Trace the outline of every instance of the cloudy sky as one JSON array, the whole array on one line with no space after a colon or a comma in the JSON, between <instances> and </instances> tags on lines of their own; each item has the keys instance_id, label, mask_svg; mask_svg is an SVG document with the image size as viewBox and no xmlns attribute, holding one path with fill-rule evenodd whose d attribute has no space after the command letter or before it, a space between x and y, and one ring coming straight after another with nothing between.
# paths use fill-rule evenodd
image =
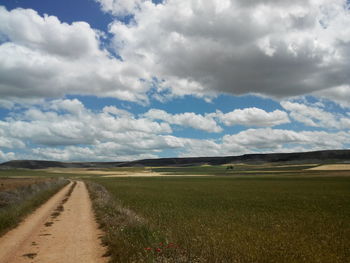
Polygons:
<instances>
[{"instance_id":1,"label":"cloudy sky","mask_svg":"<svg viewBox=\"0 0 350 263\"><path fill-rule=\"evenodd\" d=\"M249 153L287 152L350 148L350 9L347 0L145 0L5 0L0 2L0 162L15 159L38 159L72 161L118 161L160 157L209 156L239 155Z\"/></svg>"}]
</instances>

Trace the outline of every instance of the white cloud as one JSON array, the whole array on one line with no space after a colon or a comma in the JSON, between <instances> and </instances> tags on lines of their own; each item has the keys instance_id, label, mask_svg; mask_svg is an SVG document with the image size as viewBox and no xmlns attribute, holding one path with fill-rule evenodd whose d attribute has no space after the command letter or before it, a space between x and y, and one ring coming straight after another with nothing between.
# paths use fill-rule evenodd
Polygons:
<instances>
[{"instance_id":1,"label":"white cloud","mask_svg":"<svg viewBox=\"0 0 350 263\"><path fill-rule=\"evenodd\" d=\"M31 9L16 9L9 11L0 6L0 38L5 41L0 46L0 106L11 107L8 102L17 102L24 99L43 98L60 98L67 94L94 95L144 103L148 102L148 91L156 84L155 98L191 95L206 98L215 96L219 93L244 94L251 93L282 97L312 93L344 101L341 96L349 85L350 30L348 26L350 16L344 0L275 1L219 0L195 1L171 0L156 4L151 1L137 0L96 0L100 3L103 10L118 16L131 13L133 17L128 25L116 19L110 26L110 33L115 34L111 44L123 60L116 59L106 50L102 48L103 33L93 29L86 22L63 23L55 16L41 16Z\"/></svg>"},{"instance_id":2,"label":"white cloud","mask_svg":"<svg viewBox=\"0 0 350 263\"><path fill-rule=\"evenodd\" d=\"M12 160L16 158L16 157L15 153L11 152L4 153L4 152L0 150L0 161L3 162Z\"/></svg>"},{"instance_id":3,"label":"white cloud","mask_svg":"<svg viewBox=\"0 0 350 263\"><path fill-rule=\"evenodd\" d=\"M212 117L208 115L204 116L190 112L183 113L179 114L170 114L163 110L155 109L151 109L143 115L149 119L158 120L162 120L170 124L174 124L201 130L209 132L222 132L222 127L218 126L216 122Z\"/></svg>"},{"instance_id":4,"label":"white cloud","mask_svg":"<svg viewBox=\"0 0 350 263\"><path fill-rule=\"evenodd\" d=\"M350 85L344 85L342 86L336 87L328 89L318 92L315 93L315 95L320 97L332 100L336 102L341 106L345 108L350 108Z\"/></svg>"},{"instance_id":5,"label":"white cloud","mask_svg":"<svg viewBox=\"0 0 350 263\"><path fill-rule=\"evenodd\" d=\"M9 149L20 148L20 149L25 147L25 145L21 140L9 137L4 137L4 135L2 131L0 129L0 148L2 149L7 148Z\"/></svg>"},{"instance_id":6,"label":"white cloud","mask_svg":"<svg viewBox=\"0 0 350 263\"><path fill-rule=\"evenodd\" d=\"M328 112L316 106L310 106L300 103L288 101L281 102L281 106L285 109L290 112L290 117L299 122L303 123L308 126L315 127L320 127L330 129L350 129L350 119L346 116L339 114Z\"/></svg>"},{"instance_id":7,"label":"white cloud","mask_svg":"<svg viewBox=\"0 0 350 263\"><path fill-rule=\"evenodd\" d=\"M282 152L300 150L300 149L307 150L341 149L346 145L350 143L350 134L345 132L328 133L323 131L305 131L297 132L288 130L265 128L259 129L249 129L233 135L225 135L222 142L223 148L227 151L264 152Z\"/></svg>"},{"instance_id":8,"label":"white cloud","mask_svg":"<svg viewBox=\"0 0 350 263\"><path fill-rule=\"evenodd\" d=\"M0 32L13 42L29 48L50 54L55 54L59 56L67 57L72 60L82 57L99 55L102 52L99 48L99 32L92 30L89 24L85 22L75 22L70 25L59 21L57 17L45 15L41 18L36 11L29 9L15 9L9 12L1 6L0 11Z\"/></svg>"},{"instance_id":9,"label":"white cloud","mask_svg":"<svg viewBox=\"0 0 350 263\"><path fill-rule=\"evenodd\" d=\"M1 160L7 160L11 158L18 158L43 159L68 161L93 160L107 161L114 160L130 160L146 158L155 158L164 150L192 148L192 146L198 148L201 143L205 146L205 141L174 137L176 136L169 135L172 131L168 123L162 122L156 122L142 116L137 118L130 112L111 106L104 107L101 111L93 112L89 110L77 99L52 100L39 107L34 107L14 113L5 120L0 121L0 147L10 150L21 150L15 156L8 153L2 153ZM213 144L209 140L206 144Z\"/></svg>"},{"instance_id":10,"label":"white cloud","mask_svg":"<svg viewBox=\"0 0 350 263\"><path fill-rule=\"evenodd\" d=\"M242 131L236 134L229 135L225 135L217 142L206 140L202 140L190 141L179 155L183 157L196 156L234 156L253 153L266 153L297 152L332 149L342 149L347 148L350 144L350 134L345 132L332 132L332 133L321 131L305 131L297 132L290 130L266 128L260 128L256 129L250 129Z\"/></svg>"},{"instance_id":11,"label":"white cloud","mask_svg":"<svg viewBox=\"0 0 350 263\"><path fill-rule=\"evenodd\" d=\"M278 110L271 112L267 112L261 109L253 107L251 108L237 109L231 112L223 113L220 111L203 115L188 112L179 114L170 114L163 110L155 109L151 109L143 115L146 117L153 120L162 120L170 124L174 124L210 132L221 132L224 130L216 123L219 121L228 126L240 125L254 127L270 127L282 124L289 123L288 113Z\"/></svg>"},{"instance_id":12,"label":"white cloud","mask_svg":"<svg viewBox=\"0 0 350 263\"><path fill-rule=\"evenodd\" d=\"M88 109L77 99L48 101L46 104L13 113L4 120L0 121L0 160L4 161L12 159L43 159L67 161L119 161L158 157L166 150L173 151L179 156L213 156L236 155L258 152L285 152L330 149L341 149L350 146L350 134L346 132L306 131L297 132L289 130L266 128L250 129L216 139L194 139L177 137L171 134L172 130L167 122L179 122L183 125L187 125L186 114L172 115L162 111L153 110L138 117L127 111L113 106L107 106L102 110L94 112ZM210 113L204 116L199 115L195 118L212 117ZM166 122L154 122L150 118L160 119ZM349 124L348 119L344 118L339 121ZM145 115L156 115L151 117Z\"/></svg>"},{"instance_id":13,"label":"white cloud","mask_svg":"<svg viewBox=\"0 0 350 263\"><path fill-rule=\"evenodd\" d=\"M56 100L51 102L49 106L50 109L57 111L62 110L68 112L72 114L78 115L83 113L87 111L86 110L84 106L79 100L75 99L70 100L66 99L64 100Z\"/></svg>"},{"instance_id":14,"label":"white cloud","mask_svg":"<svg viewBox=\"0 0 350 263\"><path fill-rule=\"evenodd\" d=\"M106 106L103 108L103 112L122 117L132 117L133 115L133 114L125 110L120 109L113 106Z\"/></svg>"},{"instance_id":15,"label":"white cloud","mask_svg":"<svg viewBox=\"0 0 350 263\"><path fill-rule=\"evenodd\" d=\"M350 17L345 0L269 1L249 1L243 0L221 1L216 0L196 1L169 0L157 5L149 1L137 2L138 7L134 12L134 22L126 25L118 21L111 25L110 30L115 35L114 44L120 55L127 61L140 64L160 80L164 80L159 87L165 89L170 89L174 95L192 94L198 96L220 92L237 94L256 93L277 97L285 97L310 93L342 85L349 85L350 81L348 70L349 66ZM110 5L110 11L114 8Z\"/></svg>"},{"instance_id":16,"label":"white cloud","mask_svg":"<svg viewBox=\"0 0 350 263\"><path fill-rule=\"evenodd\" d=\"M167 134L171 132L169 124L153 122L144 118L137 119L130 115L117 116L107 111L94 113L84 107L81 102L76 100L55 100L46 105L47 110L43 110L38 108L31 108L21 113L8 118L4 121L0 121L0 130L4 137L22 140L28 140L35 144L48 145L64 145L87 144L94 144L103 142L103 141L112 139L121 143L125 140L133 140L132 136L143 139L161 134ZM110 109L119 110L115 107Z\"/></svg>"},{"instance_id":17,"label":"white cloud","mask_svg":"<svg viewBox=\"0 0 350 263\"><path fill-rule=\"evenodd\" d=\"M289 123L290 121L287 113L279 110L276 110L272 112L267 112L261 109L253 107L254 108L237 109L231 112L227 113L217 112L217 117L227 126L239 125L248 126L265 127L269 127L276 126L282 124Z\"/></svg>"},{"instance_id":18,"label":"white cloud","mask_svg":"<svg viewBox=\"0 0 350 263\"><path fill-rule=\"evenodd\" d=\"M142 67L115 59L105 50L100 48L101 32L92 29L86 22L77 22L70 24L63 23L53 16L41 16L31 9L16 9L9 11L0 6L0 35L9 41L0 44L0 97L6 101L19 102L25 99L62 97L67 94L94 95L101 97L114 97L119 99L146 103L148 99L146 95L148 88L142 79L148 79L149 75Z\"/></svg>"},{"instance_id":19,"label":"white cloud","mask_svg":"<svg viewBox=\"0 0 350 263\"><path fill-rule=\"evenodd\" d=\"M119 15L124 16L128 14L133 13L139 8L140 4L146 0L95 0L95 1L100 3L101 7L101 9L105 12L109 12L113 14L114 15L121 16Z\"/></svg>"}]
</instances>

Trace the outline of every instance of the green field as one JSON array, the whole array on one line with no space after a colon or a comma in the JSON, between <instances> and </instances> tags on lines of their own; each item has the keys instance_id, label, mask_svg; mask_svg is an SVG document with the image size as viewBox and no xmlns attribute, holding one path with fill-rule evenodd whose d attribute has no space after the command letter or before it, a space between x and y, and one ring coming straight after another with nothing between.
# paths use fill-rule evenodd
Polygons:
<instances>
[{"instance_id":1,"label":"green field","mask_svg":"<svg viewBox=\"0 0 350 263\"><path fill-rule=\"evenodd\" d=\"M169 177L147 178L101 178L93 180L104 186L111 194L115 202L114 207L110 206L113 202L107 201L98 211L99 219L110 216L110 220L105 222L106 240L110 247L114 262L281 262L347 262L350 257L350 251L348 247L350 243L350 177L295 177L267 176L255 177L217 176L215 177ZM136 221L131 218L137 216L142 219ZM130 209L124 211L121 207Z\"/></svg>"},{"instance_id":2,"label":"green field","mask_svg":"<svg viewBox=\"0 0 350 263\"><path fill-rule=\"evenodd\" d=\"M140 167L103 169L101 171L124 173L131 177L107 178L97 170L90 170L86 175L83 169L51 170L32 170L18 169L0 171L0 177L4 182L10 178L32 178L36 180L43 180L49 177L69 177L87 180L97 218L105 232L103 240L109 248L109 253L112 257L112 262L325 262L347 262L350 257L348 246L350 242L350 171L328 171L304 170L316 166L312 164L290 165L268 164L237 164L231 169L221 166L163 167L144 168ZM20 202L5 212L4 207L0 211L4 215L11 212L11 218L20 219L40 203L47 199L55 191L46 191L45 196L27 201ZM11 221L15 225L14 220L5 220L9 216L0 217L0 231L11 226L6 224ZM159 176L147 177L147 172L156 172ZM132 173L142 174L142 177L132 177ZM196 175L191 177L183 175Z\"/></svg>"}]
</instances>

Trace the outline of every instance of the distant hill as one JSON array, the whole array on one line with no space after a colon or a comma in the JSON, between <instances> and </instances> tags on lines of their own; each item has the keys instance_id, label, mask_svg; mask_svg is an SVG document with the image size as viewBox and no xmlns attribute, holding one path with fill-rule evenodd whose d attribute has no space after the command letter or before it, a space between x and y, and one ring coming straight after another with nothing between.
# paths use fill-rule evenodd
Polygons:
<instances>
[{"instance_id":1,"label":"distant hill","mask_svg":"<svg viewBox=\"0 0 350 263\"><path fill-rule=\"evenodd\" d=\"M126 162L63 162L51 161L29 160L19 160L11 161L0 164L0 169L24 168L29 169L62 168L101 168L124 167L151 166L155 167L168 166L191 166L208 164L209 165L218 165L232 163L315 163L350 163L350 150L328 150L324 151L303 152L295 153L283 153L261 154L249 154L238 156L214 157L203 157L181 158L169 158L149 159Z\"/></svg>"},{"instance_id":2,"label":"distant hill","mask_svg":"<svg viewBox=\"0 0 350 263\"><path fill-rule=\"evenodd\" d=\"M36 169L57 168L109 168L118 166L120 164L124 164L120 162L63 162L53 161L31 160L14 160L12 161L5 162L1 164L0 165L0 169L22 168L29 169Z\"/></svg>"}]
</instances>

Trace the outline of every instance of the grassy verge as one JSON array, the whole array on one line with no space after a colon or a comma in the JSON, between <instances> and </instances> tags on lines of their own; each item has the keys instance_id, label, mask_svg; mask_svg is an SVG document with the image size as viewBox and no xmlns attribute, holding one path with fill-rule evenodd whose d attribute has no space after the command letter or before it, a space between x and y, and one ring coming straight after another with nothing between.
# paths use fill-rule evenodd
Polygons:
<instances>
[{"instance_id":1,"label":"grassy verge","mask_svg":"<svg viewBox=\"0 0 350 263\"><path fill-rule=\"evenodd\" d=\"M159 178L101 178L94 180L105 187L107 191L99 185L92 191L98 218L107 232L107 241L115 262L289 262L346 262L350 257L348 246L350 242L350 178L301 178L276 177L244 178L223 177L173 178L169 177ZM105 201L97 201L96 193L102 192L109 197L101 197ZM133 221L136 212L143 219ZM174 247L176 252L169 253Z\"/></svg>"},{"instance_id":2,"label":"grassy verge","mask_svg":"<svg viewBox=\"0 0 350 263\"><path fill-rule=\"evenodd\" d=\"M108 246L108 251L106 255L111 257L111 262L121 262L125 263L130 262L187 262L189 261L180 260L182 256L180 250L175 244L169 243L165 235L159 231L147 221L128 208L122 206L120 202L112 196L109 193L103 186L92 182L87 182L87 186L92 200L95 213L98 222L105 233L103 239L103 243Z\"/></svg>"},{"instance_id":3,"label":"grassy verge","mask_svg":"<svg viewBox=\"0 0 350 263\"><path fill-rule=\"evenodd\" d=\"M51 180L47 180L33 184L28 185L19 187L9 190L0 192L0 236L6 232L10 229L16 226L23 218L50 198L54 194L66 184L69 182L64 179L53 179Z\"/></svg>"}]
</instances>

